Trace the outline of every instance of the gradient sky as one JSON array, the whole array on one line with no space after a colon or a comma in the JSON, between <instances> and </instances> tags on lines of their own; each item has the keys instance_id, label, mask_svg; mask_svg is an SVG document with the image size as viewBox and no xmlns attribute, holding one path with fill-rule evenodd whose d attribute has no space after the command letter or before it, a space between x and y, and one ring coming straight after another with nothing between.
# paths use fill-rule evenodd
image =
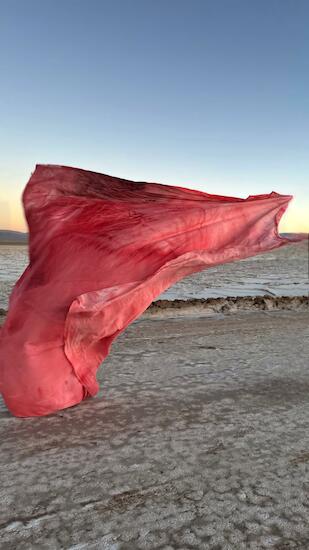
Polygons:
<instances>
[{"instance_id":1,"label":"gradient sky","mask_svg":"<svg viewBox=\"0 0 309 550\"><path fill-rule=\"evenodd\" d=\"M274 191L286 194L294 194L295 198L280 226L281 231L309 231L309 0L52 0L0 0L0 229L26 230L19 196L36 163L66 164L128 178L186 186L220 194L244 196Z\"/></svg>"}]
</instances>

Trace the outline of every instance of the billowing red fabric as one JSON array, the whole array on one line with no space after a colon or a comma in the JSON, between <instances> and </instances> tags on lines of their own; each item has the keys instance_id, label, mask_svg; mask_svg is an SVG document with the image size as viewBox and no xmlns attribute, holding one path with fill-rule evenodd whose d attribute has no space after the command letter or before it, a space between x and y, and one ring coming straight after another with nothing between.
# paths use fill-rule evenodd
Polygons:
<instances>
[{"instance_id":1,"label":"billowing red fabric","mask_svg":"<svg viewBox=\"0 0 309 550\"><path fill-rule=\"evenodd\" d=\"M10 411L17 416L32 416L45 415L76 404L88 396L94 396L98 390L96 374L99 365L108 354L112 341L147 308L155 297L181 278L211 266L243 258L278 247L290 241L278 235L278 222L292 197L276 194L250 196L246 199L218 196L174 186L129 181L70 167L38 165L24 190L23 201L30 234L30 263L12 292L7 318L1 332L0 367L0 390Z\"/></svg>"}]
</instances>

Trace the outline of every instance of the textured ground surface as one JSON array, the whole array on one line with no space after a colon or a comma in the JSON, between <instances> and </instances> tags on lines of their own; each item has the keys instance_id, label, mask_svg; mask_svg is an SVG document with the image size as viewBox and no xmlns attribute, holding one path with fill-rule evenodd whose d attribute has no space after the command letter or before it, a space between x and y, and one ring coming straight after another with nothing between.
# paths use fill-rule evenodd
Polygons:
<instances>
[{"instance_id":1,"label":"textured ground surface","mask_svg":"<svg viewBox=\"0 0 309 550\"><path fill-rule=\"evenodd\" d=\"M100 397L48 418L22 420L11 417L2 405L0 412L0 531L1 549L133 549L195 549L232 550L269 549L284 550L309 548L309 376L308 365L309 311L281 311L249 314L239 313L222 318L182 318L162 320L145 319L135 324L117 341L100 375L105 387Z\"/></svg>"}]
</instances>

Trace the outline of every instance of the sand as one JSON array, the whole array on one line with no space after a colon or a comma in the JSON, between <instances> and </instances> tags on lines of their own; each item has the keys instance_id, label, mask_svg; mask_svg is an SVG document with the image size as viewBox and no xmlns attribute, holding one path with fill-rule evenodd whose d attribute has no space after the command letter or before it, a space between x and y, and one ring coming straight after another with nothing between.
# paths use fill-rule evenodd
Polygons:
<instances>
[{"instance_id":1,"label":"sand","mask_svg":"<svg viewBox=\"0 0 309 550\"><path fill-rule=\"evenodd\" d=\"M308 367L309 309L296 311L237 312L232 315L206 317L181 315L176 318L144 318L132 325L116 342L100 373L103 390L98 397L75 407L46 418L14 419L3 406L0 410L1 474L0 547L7 549L150 549L183 549L244 550L270 548L280 550L309 549L309 378Z\"/></svg>"}]
</instances>

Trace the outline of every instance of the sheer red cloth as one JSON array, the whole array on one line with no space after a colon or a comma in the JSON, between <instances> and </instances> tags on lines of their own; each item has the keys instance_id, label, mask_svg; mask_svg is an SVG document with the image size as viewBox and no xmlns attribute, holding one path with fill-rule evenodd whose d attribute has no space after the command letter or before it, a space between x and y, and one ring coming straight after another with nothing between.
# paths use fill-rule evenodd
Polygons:
<instances>
[{"instance_id":1,"label":"sheer red cloth","mask_svg":"<svg viewBox=\"0 0 309 550\"><path fill-rule=\"evenodd\" d=\"M278 235L278 222L292 197L276 194L250 196L246 199L218 196L184 188L152 183L134 182L70 167L38 165L24 190L23 201L30 234L29 265L17 283L11 295L8 314L0 335L0 389L8 408L15 416L34 416L45 415L76 404L99 391L96 376L98 367L108 354L112 341L147 308L155 297L181 278L209 267L254 255L283 245L291 241Z\"/></svg>"}]
</instances>

